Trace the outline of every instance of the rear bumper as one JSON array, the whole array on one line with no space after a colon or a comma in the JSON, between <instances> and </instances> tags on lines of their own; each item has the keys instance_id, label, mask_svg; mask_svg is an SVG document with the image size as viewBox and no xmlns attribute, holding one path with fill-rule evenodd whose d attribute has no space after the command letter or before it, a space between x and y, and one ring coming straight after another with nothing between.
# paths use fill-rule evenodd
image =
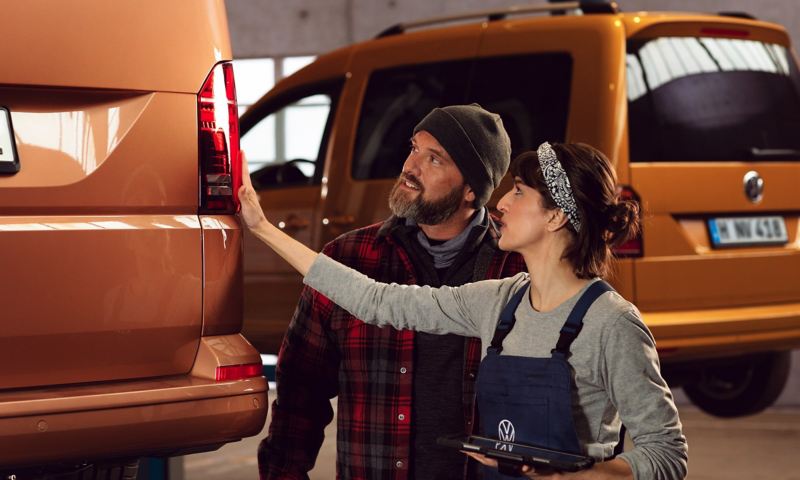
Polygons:
<instances>
[{"instance_id":1,"label":"rear bumper","mask_svg":"<svg viewBox=\"0 0 800 480\"><path fill-rule=\"evenodd\" d=\"M261 361L259 355L239 334L215 337L203 337L194 367L187 375L144 380L20 390L0 393L0 467L25 466L51 462L91 460L148 455L168 455L222 444L257 434L263 427L267 412L267 381L262 377L218 383L212 379L217 366Z\"/></svg>"},{"instance_id":2,"label":"rear bumper","mask_svg":"<svg viewBox=\"0 0 800 480\"><path fill-rule=\"evenodd\" d=\"M642 312L644 321L655 337L659 354L663 363L686 361L729 356L735 356L764 351L790 350L800 347L800 303L789 303L776 305L661 312Z\"/></svg>"}]
</instances>

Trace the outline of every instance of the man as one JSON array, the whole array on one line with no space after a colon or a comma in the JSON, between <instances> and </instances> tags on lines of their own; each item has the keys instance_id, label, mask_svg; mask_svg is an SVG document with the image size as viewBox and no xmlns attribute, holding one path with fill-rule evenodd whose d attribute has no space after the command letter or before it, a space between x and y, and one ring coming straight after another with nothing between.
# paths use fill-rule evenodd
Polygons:
<instances>
[{"instance_id":1,"label":"man","mask_svg":"<svg viewBox=\"0 0 800 480\"><path fill-rule=\"evenodd\" d=\"M337 474L343 479L463 479L470 476L464 454L435 445L438 435L472 432L474 408L473 387L480 357L480 341L452 335L435 335L368 326L306 286L282 345L277 366L277 398L273 404L269 434L259 447L259 466L261 479L308 478L323 440L324 428L334 416L329 400L338 395ZM387 221L344 234L326 246L323 253L379 281L436 286L456 286L477 280L513 275L525 267L520 256L497 249L497 229L484 206L506 172L510 159L510 141L499 117L474 104L436 108L414 128L411 149L389 199L393 216Z\"/></svg>"}]
</instances>

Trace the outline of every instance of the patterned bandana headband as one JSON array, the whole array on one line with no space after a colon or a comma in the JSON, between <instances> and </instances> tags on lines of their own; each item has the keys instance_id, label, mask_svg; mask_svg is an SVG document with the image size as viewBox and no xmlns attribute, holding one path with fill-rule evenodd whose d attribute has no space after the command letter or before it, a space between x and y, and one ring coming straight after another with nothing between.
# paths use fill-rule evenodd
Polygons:
<instances>
[{"instance_id":1,"label":"patterned bandana headband","mask_svg":"<svg viewBox=\"0 0 800 480\"><path fill-rule=\"evenodd\" d=\"M552 147L547 141L538 146L537 153L540 165L545 182L550 193L557 206L564 211L576 232L580 232L581 224L577 206L567 174L557 157L555 152Z\"/></svg>"}]
</instances>

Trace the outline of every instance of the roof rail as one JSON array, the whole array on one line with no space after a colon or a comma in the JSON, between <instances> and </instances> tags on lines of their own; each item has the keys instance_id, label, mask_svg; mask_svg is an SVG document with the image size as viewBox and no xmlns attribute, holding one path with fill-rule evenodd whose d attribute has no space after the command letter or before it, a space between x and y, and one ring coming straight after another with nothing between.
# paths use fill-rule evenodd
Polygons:
<instances>
[{"instance_id":1,"label":"roof rail","mask_svg":"<svg viewBox=\"0 0 800 480\"><path fill-rule=\"evenodd\" d=\"M719 14L717 15L745 19L756 20L756 17L746 12L736 11L722 11L717 13Z\"/></svg>"},{"instance_id":2,"label":"roof rail","mask_svg":"<svg viewBox=\"0 0 800 480\"><path fill-rule=\"evenodd\" d=\"M612 0L588 0L570 1L550 0L550 4L514 6L498 10L486 10L454 15L437 17L405 23L399 23L392 26L379 33L375 38L379 38L401 34L410 29L458 21L485 18L490 22L502 20L511 15L516 15L534 13L547 13L559 14L571 10L579 10L585 14L608 13L617 13L619 9L616 2Z\"/></svg>"}]
</instances>

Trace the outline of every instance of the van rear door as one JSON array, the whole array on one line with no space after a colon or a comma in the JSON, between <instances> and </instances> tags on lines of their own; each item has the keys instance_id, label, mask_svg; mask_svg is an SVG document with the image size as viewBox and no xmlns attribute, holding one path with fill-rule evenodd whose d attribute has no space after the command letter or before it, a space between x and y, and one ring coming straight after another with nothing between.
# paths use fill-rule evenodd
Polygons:
<instances>
[{"instance_id":1,"label":"van rear door","mask_svg":"<svg viewBox=\"0 0 800 480\"><path fill-rule=\"evenodd\" d=\"M224 4L219 1L198 2L197 7L152 1L123 4L86 0L78 13L73 2L44 2L4 5L4 15L14 20L4 25L4 41L0 43L0 105L10 113L11 125L0 124L15 145L19 159L18 173L0 173L0 365L5 366L0 388L23 388L187 374L194 363L202 328L203 274L203 244L198 212L198 92L217 61L231 56L224 18Z\"/></svg>"},{"instance_id":2,"label":"van rear door","mask_svg":"<svg viewBox=\"0 0 800 480\"><path fill-rule=\"evenodd\" d=\"M800 159L800 74L784 31L746 24L697 24L663 25L642 31L627 42L627 60L631 185L641 198L646 214L644 224L644 257L635 262L635 302L644 311L722 308L800 302L800 244L798 238Z\"/></svg>"}]
</instances>

